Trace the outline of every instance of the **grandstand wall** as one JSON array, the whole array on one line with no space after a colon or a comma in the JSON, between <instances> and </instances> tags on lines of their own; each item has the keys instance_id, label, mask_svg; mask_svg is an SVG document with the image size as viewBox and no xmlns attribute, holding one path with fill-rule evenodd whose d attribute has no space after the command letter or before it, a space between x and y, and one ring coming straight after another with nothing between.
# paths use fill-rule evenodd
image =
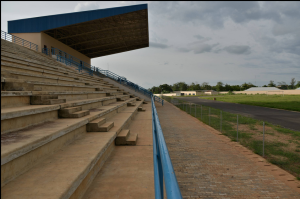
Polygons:
<instances>
[{"instance_id":1,"label":"grandstand wall","mask_svg":"<svg viewBox=\"0 0 300 199\"><path fill-rule=\"evenodd\" d=\"M11 33L11 34L31 42L38 45L38 51L41 52L42 52L42 47L43 49L45 44L47 48L51 49L51 47L57 48L81 60L89 64L91 64L91 59L85 55L59 41L48 35L42 32L38 33Z\"/></svg>"}]
</instances>

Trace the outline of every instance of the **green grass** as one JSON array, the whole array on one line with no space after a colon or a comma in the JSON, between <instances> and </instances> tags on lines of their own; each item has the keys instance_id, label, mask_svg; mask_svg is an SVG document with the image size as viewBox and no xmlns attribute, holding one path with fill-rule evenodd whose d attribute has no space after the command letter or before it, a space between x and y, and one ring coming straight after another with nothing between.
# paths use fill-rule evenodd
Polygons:
<instances>
[{"instance_id":1,"label":"green grass","mask_svg":"<svg viewBox=\"0 0 300 199\"><path fill-rule=\"evenodd\" d=\"M220 95L220 97L216 97L216 101L221 101L234 103L252 105L266 107L281 109L296 111L300 111L300 95L287 95L283 96L279 95ZM206 99L213 100L213 97L201 97L201 99Z\"/></svg>"}]
</instances>

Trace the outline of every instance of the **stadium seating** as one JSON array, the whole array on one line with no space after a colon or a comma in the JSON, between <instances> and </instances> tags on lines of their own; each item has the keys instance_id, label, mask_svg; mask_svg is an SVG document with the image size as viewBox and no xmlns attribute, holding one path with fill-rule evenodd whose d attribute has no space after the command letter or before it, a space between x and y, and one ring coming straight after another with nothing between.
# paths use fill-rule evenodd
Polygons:
<instances>
[{"instance_id":1,"label":"stadium seating","mask_svg":"<svg viewBox=\"0 0 300 199\"><path fill-rule=\"evenodd\" d=\"M115 145L136 145L138 134L130 134L129 126L131 121L138 111L145 111L142 107L144 100L125 88L119 88L117 81L109 82L102 78L79 72L75 69L62 64L43 54L9 42L1 39L1 190L3 198L50 198L81 198L84 193L113 150Z\"/></svg>"}]
</instances>

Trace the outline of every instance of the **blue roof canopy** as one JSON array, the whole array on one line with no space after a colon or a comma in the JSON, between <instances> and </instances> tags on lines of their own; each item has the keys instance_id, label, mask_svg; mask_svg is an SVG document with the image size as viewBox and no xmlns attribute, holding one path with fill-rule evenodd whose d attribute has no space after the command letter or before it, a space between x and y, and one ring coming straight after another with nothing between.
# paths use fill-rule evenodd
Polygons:
<instances>
[{"instance_id":1,"label":"blue roof canopy","mask_svg":"<svg viewBox=\"0 0 300 199\"><path fill-rule=\"evenodd\" d=\"M140 10L147 9L147 4L143 4L139 5L127 6L122 7L102 9L87 11L78 12L62 14L46 16L38 17L33 18L8 21L8 33L30 33L46 31L47 30L61 27L80 23L98 19L114 16L131 12L139 11Z\"/></svg>"}]
</instances>

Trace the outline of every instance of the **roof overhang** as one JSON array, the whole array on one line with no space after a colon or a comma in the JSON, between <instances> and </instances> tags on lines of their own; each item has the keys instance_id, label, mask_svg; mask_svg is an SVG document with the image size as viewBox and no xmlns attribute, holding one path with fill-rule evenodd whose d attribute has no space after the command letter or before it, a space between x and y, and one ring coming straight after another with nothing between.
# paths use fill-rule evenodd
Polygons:
<instances>
[{"instance_id":1,"label":"roof overhang","mask_svg":"<svg viewBox=\"0 0 300 199\"><path fill-rule=\"evenodd\" d=\"M122 7L88 11L49 16L18 20L13 21L9 21L8 26L9 33L42 32L52 37L78 51L88 57L93 58L128 51L146 47L149 47L148 14L147 4Z\"/></svg>"}]
</instances>

